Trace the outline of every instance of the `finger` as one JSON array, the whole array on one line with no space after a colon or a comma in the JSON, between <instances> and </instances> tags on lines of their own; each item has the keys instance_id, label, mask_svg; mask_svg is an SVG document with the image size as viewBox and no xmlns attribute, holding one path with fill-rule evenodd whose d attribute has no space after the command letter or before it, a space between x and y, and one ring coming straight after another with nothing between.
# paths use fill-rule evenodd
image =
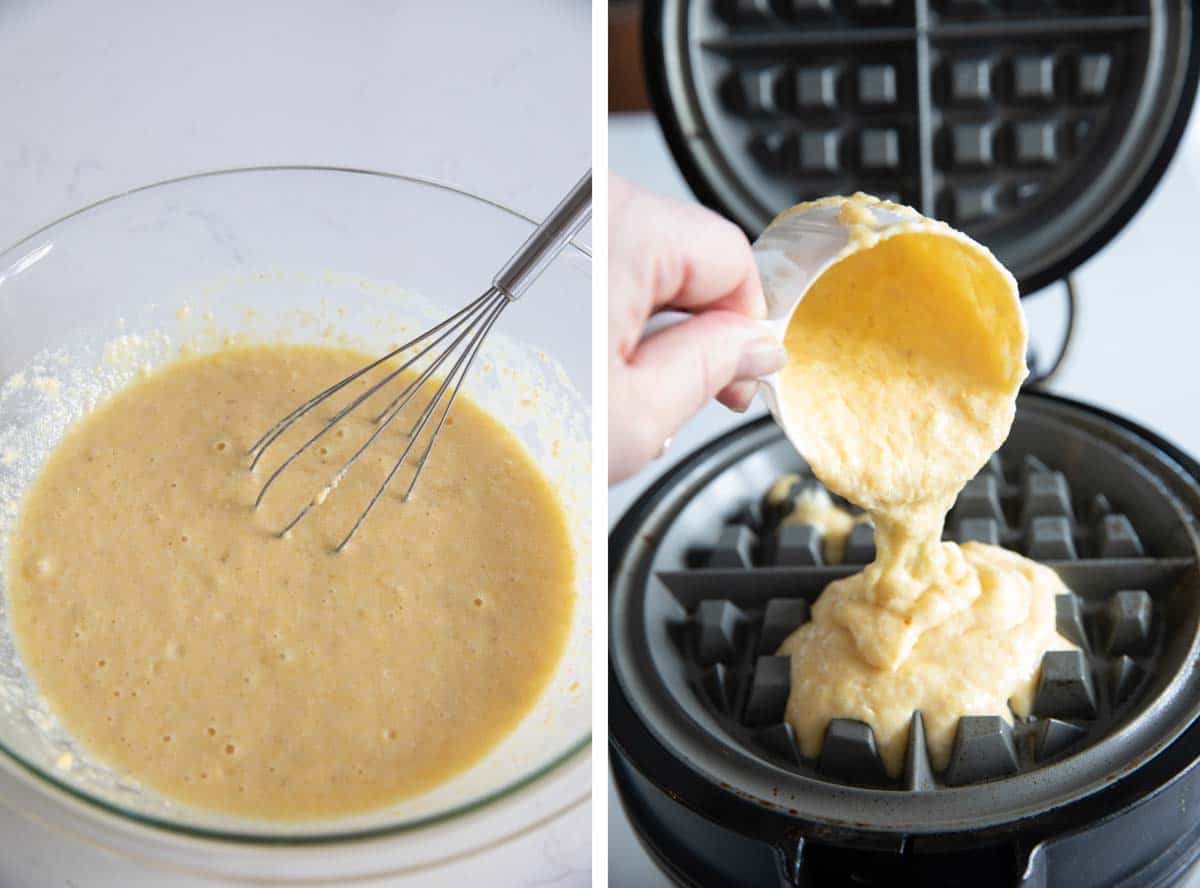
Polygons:
<instances>
[{"instance_id":1,"label":"finger","mask_svg":"<svg viewBox=\"0 0 1200 888\"><path fill-rule=\"evenodd\" d=\"M651 335L639 345L628 368L629 389L626 395L639 401L638 421L630 425L630 433L637 436L635 451L646 460L653 458L666 438L671 436L692 415L734 381L751 379L772 372L782 366L785 357L781 344L765 335L761 325L732 312L709 311Z\"/></svg>"},{"instance_id":2,"label":"finger","mask_svg":"<svg viewBox=\"0 0 1200 888\"><path fill-rule=\"evenodd\" d=\"M716 395L716 400L734 412L743 414L750 406L758 392L759 386L758 381L740 381L729 384Z\"/></svg>"},{"instance_id":3,"label":"finger","mask_svg":"<svg viewBox=\"0 0 1200 888\"><path fill-rule=\"evenodd\" d=\"M762 289L749 244L743 232L731 222L697 204L681 202L649 193L614 179L615 197L610 196L610 256L621 258L610 267L610 282L616 289L627 288L635 296L643 319L664 306L689 311L712 308L759 319L766 314Z\"/></svg>"}]
</instances>

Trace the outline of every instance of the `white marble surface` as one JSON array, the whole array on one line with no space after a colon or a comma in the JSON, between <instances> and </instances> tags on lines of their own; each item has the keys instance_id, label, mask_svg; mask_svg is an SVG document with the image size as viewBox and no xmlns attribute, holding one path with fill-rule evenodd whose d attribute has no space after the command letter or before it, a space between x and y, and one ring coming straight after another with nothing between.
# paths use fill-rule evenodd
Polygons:
<instances>
[{"instance_id":1,"label":"white marble surface","mask_svg":"<svg viewBox=\"0 0 1200 888\"><path fill-rule=\"evenodd\" d=\"M257 164L302 163L362 167L436 178L469 188L538 218L543 215L590 164L590 3L585 0L508 0L504 3L353 0L346 2L235 3L229 0L183 3L5 0L0 11L0 247L91 201L142 184L198 171ZM0 887L9 888L208 885L146 869L52 835L0 804ZM473 858L423 885L583 886L590 883L590 809L587 805L495 852Z\"/></svg>"},{"instance_id":2,"label":"white marble surface","mask_svg":"<svg viewBox=\"0 0 1200 888\"><path fill-rule=\"evenodd\" d=\"M1200 289L1194 269L1197 231L1196 207L1200 205L1200 114L1194 114L1183 144L1157 191L1125 230L1077 273L1081 308L1074 348L1051 390L1096 404L1143 423L1195 455L1200 454L1200 412L1196 408L1200 379L1191 363L1200 326ZM649 115L622 115L610 118L609 165L612 170L655 191L685 199L694 199L671 158L656 123ZM642 490L675 461L718 434L764 411L758 404L743 418L712 404L675 436L669 455L634 478L610 489L609 526L615 523ZM609 877L613 885L664 886L669 884L639 846L609 784ZM1061 320L1058 301L1047 294L1026 304L1034 340L1054 344ZM1192 872L1183 884L1200 888L1200 872Z\"/></svg>"}]
</instances>

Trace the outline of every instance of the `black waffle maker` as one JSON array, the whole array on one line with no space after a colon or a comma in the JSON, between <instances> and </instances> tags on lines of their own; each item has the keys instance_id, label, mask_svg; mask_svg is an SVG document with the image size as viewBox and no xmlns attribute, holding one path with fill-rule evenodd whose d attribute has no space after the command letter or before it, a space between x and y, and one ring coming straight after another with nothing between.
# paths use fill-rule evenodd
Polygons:
<instances>
[{"instance_id":1,"label":"black waffle maker","mask_svg":"<svg viewBox=\"0 0 1200 888\"><path fill-rule=\"evenodd\" d=\"M613 777L642 845L675 882L697 886L946 885L1099 886L1172 884L1200 855L1200 466L1160 436L1108 412L1033 389L1022 392L1009 441L962 493L946 523L946 538L997 542L1052 566L1072 591L1058 600L1059 627L1082 651L1046 655L1031 719L962 718L948 768L935 771L926 754L920 714L911 723L904 775L893 781L883 770L869 726L844 719L831 722L819 758L803 758L783 717L790 665L773 653L829 581L861 568L875 554L869 526L855 529L840 565L824 564L818 530L779 521L782 507L763 496L782 475L796 474L790 497L816 482L772 419L755 420L713 441L675 466L634 504L610 536L610 729ZM1195 97L1198 59L1192 0L667 0L647 3L646 54L651 93L673 153L697 196L756 236L777 211L803 199L862 190L901 200L963 229L993 249L1028 293L1065 277L1115 235L1145 201L1174 152Z\"/></svg>"}]
</instances>

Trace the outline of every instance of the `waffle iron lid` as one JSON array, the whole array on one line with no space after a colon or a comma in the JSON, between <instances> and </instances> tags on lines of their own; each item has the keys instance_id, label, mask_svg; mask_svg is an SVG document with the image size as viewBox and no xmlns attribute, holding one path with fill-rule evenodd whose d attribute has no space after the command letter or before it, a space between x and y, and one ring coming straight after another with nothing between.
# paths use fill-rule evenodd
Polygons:
<instances>
[{"instance_id":1,"label":"waffle iron lid","mask_svg":"<svg viewBox=\"0 0 1200 888\"><path fill-rule=\"evenodd\" d=\"M647 74L652 97L671 150L697 197L756 237L776 213L799 201L860 190L903 202L950 223L989 246L1014 274L1026 294L1067 275L1110 241L1146 201L1174 153L1194 102L1200 53L1194 29L1198 0L647 0L645 27Z\"/></svg>"}]
</instances>

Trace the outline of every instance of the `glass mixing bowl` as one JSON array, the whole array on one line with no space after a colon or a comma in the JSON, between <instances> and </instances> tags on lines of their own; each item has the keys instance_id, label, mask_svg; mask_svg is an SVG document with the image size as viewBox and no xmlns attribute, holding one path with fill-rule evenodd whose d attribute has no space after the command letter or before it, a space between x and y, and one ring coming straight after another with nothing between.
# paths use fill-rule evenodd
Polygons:
<instances>
[{"instance_id":1,"label":"glass mixing bowl","mask_svg":"<svg viewBox=\"0 0 1200 888\"><path fill-rule=\"evenodd\" d=\"M476 297L532 228L532 220L491 201L436 182L366 171L307 167L272 167L214 172L151 185L93 204L34 233L0 255L0 382L0 461L0 593L5 590L6 536L16 520L20 496L70 422L103 397L185 348L216 349L228 336L294 342L341 342L377 353ZM114 848L226 874L268 876L275 871L264 850L285 847L292 863L308 847L310 875L418 869L498 842L587 798L590 733L590 255L573 245L545 272L526 298L504 312L468 382L467 391L514 430L558 489L570 519L577 555L577 609L566 653L540 701L511 736L474 767L433 791L366 815L324 822L272 823L229 817L176 804L96 761L57 724L22 667L0 595L0 774L36 815ZM387 851L364 863L363 844ZM355 839L353 855L330 854Z\"/></svg>"}]
</instances>

